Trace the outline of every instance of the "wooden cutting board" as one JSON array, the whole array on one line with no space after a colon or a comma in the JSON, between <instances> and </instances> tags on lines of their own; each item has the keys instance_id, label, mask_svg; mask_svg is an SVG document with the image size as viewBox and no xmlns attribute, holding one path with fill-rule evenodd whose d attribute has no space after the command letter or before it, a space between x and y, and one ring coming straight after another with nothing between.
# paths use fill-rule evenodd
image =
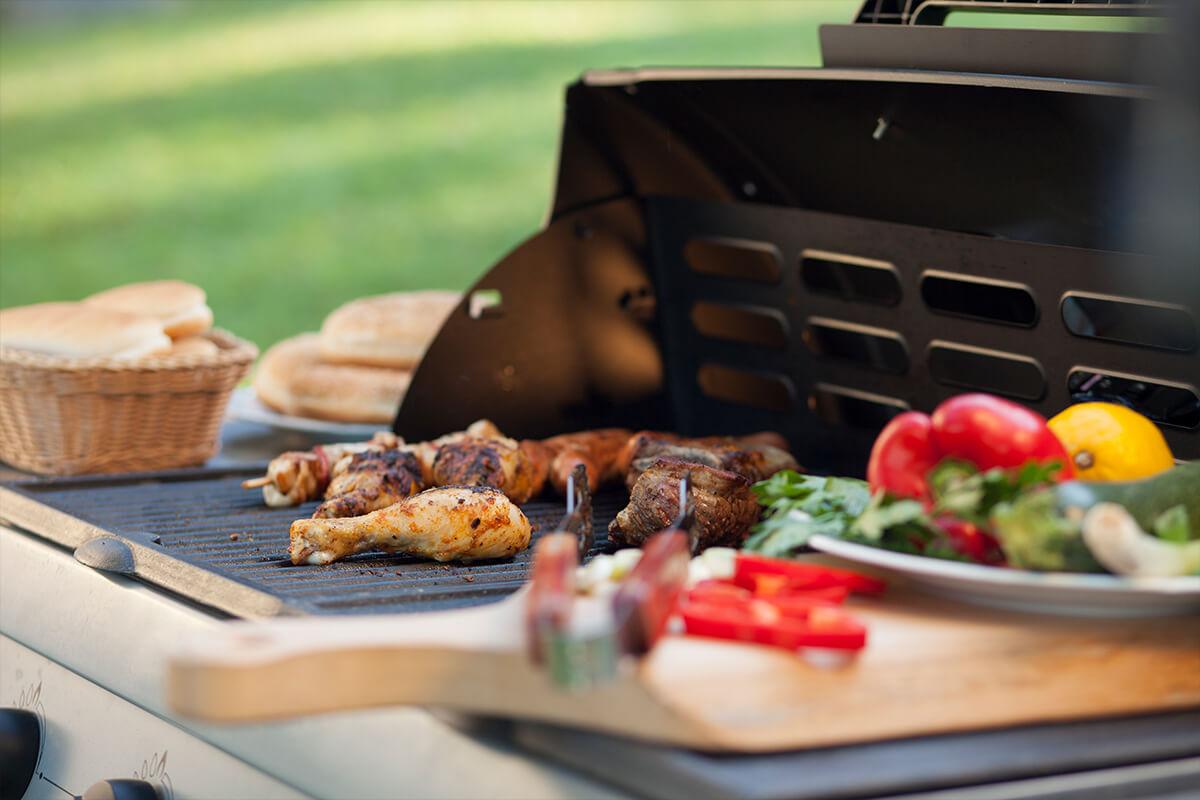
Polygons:
<instances>
[{"instance_id":1,"label":"wooden cutting board","mask_svg":"<svg viewBox=\"0 0 1200 800\"><path fill-rule=\"evenodd\" d=\"M870 625L868 648L856 659L840 666L819 666L787 651L674 635L609 685L577 693L559 689L527 662L522 637L523 592L492 606L438 614L294 619L225 625L179 652L169 665L168 701L180 713L211 721L252 721L391 704L434 706L503 717L536 719L701 749L749 752L793 749L1053 721L1154 712L1200 706L1200 617L1118 620L1040 616L966 607L896 589L883 598L852 602L853 610Z\"/></svg>"}]
</instances>

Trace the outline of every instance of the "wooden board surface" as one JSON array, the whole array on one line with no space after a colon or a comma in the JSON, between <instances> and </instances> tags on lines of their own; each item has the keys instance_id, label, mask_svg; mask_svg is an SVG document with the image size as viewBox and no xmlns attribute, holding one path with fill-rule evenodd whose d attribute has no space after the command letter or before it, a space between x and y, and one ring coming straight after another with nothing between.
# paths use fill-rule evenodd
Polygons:
<instances>
[{"instance_id":1,"label":"wooden board surface","mask_svg":"<svg viewBox=\"0 0 1200 800\"><path fill-rule=\"evenodd\" d=\"M753 752L803 748L929 734L1200 707L1200 617L1121 620L1039 616L966 607L904 591L891 591L885 598L851 603L870 628L869 646L856 660L837 666L820 666L785 651L681 636L667 637L650 656L609 685L583 692L562 691L526 661L521 639L522 593L494 606L435 614L231 623L178 653L168 672L169 703L182 713L213 721L248 721L390 704L430 705L505 717L537 719L702 749Z\"/></svg>"}]
</instances>

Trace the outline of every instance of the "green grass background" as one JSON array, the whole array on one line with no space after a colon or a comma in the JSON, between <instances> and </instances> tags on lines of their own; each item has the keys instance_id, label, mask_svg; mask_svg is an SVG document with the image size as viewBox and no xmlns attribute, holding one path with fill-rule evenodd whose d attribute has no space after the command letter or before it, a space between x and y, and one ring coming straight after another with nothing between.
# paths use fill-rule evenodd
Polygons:
<instances>
[{"instance_id":1,"label":"green grass background","mask_svg":"<svg viewBox=\"0 0 1200 800\"><path fill-rule=\"evenodd\" d=\"M0 306L79 297L123 282L175 276L206 287L219 324L266 346L285 336L317 328L326 313L349 298L386 291L430 287L463 288L540 225L549 203L564 87L587 68L659 65L818 65L817 25L851 20L858 0L523 2L469 2L200 0L103 13L75 14L68 0L63 13L35 22L0 15Z\"/></svg>"}]
</instances>

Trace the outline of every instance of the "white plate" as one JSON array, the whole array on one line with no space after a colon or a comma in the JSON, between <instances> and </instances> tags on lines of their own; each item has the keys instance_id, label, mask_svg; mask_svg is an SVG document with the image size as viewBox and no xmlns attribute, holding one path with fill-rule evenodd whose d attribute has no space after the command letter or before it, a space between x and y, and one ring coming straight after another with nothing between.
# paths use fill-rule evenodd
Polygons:
<instances>
[{"instance_id":1,"label":"white plate","mask_svg":"<svg viewBox=\"0 0 1200 800\"><path fill-rule=\"evenodd\" d=\"M228 418L266 425L276 429L313 434L324 434L340 436L349 441L368 439L377 431L390 429L390 425L349 423L331 421L287 415L277 412L261 403L257 398L253 388L247 386L235 389L230 399L226 413Z\"/></svg>"},{"instance_id":2,"label":"white plate","mask_svg":"<svg viewBox=\"0 0 1200 800\"><path fill-rule=\"evenodd\" d=\"M1200 612L1200 577L1154 578L1130 578L1110 575L1038 572L957 562L906 554L818 535L808 542L814 549L858 564L867 565L895 576L901 576L916 588L964 602L1024 611L1082 616L1155 616Z\"/></svg>"}]
</instances>

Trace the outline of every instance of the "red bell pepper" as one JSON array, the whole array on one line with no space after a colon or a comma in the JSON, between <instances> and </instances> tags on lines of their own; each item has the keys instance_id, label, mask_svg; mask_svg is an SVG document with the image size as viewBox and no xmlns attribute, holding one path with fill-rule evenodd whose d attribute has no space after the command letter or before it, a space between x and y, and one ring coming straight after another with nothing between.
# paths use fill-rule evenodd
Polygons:
<instances>
[{"instance_id":1,"label":"red bell pepper","mask_svg":"<svg viewBox=\"0 0 1200 800\"><path fill-rule=\"evenodd\" d=\"M1017 468L1032 460L1041 463L1057 461L1061 466L1057 479L1066 480L1073 476L1071 460L1065 448L1049 428L1044 418L1023 406L992 395L973 393L953 397L940 404L932 415L932 437L937 449L947 456L965 460L974 464L982 471L996 467Z\"/></svg>"},{"instance_id":2,"label":"red bell pepper","mask_svg":"<svg viewBox=\"0 0 1200 800\"><path fill-rule=\"evenodd\" d=\"M1071 461L1065 449L1040 415L1018 404L991 395L972 393L953 397L939 405L931 417L918 412L906 412L893 419L881 432L872 449L866 474L872 491L885 490L893 495L929 501L927 474L945 457L968 461L982 471L996 467L1017 468L1032 460L1041 463L1056 461L1061 467L1055 479L1062 481L1073 477Z\"/></svg>"},{"instance_id":3,"label":"red bell pepper","mask_svg":"<svg viewBox=\"0 0 1200 800\"><path fill-rule=\"evenodd\" d=\"M934 519L934 523L944 532L955 550L979 563L993 565L1001 565L1007 562L997 539L988 532L971 522L954 517L943 516Z\"/></svg>"},{"instance_id":4,"label":"red bell pepper","mask_svg":"<svg viewBox=\"0 0 1200 800\"><path fill-rule=\"evenodd\" d=\"M866 643L866 629L862 624L840 609L827 607L815 608L802 619L781 613L770 605L759 601L752 601L756 606L745 609L699 603L686 603L680 611L687 633L692 635L749 642L793 650L804 647L814 647L856 650L862 649Z\"/></svg>"},{"instance_id":5,"label":"red bell pepper","mask_svg":"<svg viewBox=\"0 0 1200 800\"><path fill-rule=\"evenodd\" d=\"M851 591L878 594L885 587L881 581L846 570L738 552L733 578L702 581L685 593L679 610L688 634L756 643L789 649L820 647L856 650L866 645L866 628L838 606Z\"/></svg>"},{"instance_id":6,"label":"red bell pepper","mask_svg":"<svg viewBox=\"0 0 1200 800\"><path fill-rule=\"evenodd\" d=\"M775 594L790 589L821 589L835 587L843 587L852 592L866 594L878 594L883 592L885 585L882 581L848 570L814 564L774 558L739 551L735 563L734 583L747 588L758 589L760 594Z\"/></svg>"},{"instance_id":7,"label":"red bell pepper","mask_svg":"<svg viewBox=\"0 0 1200 800\"><path fill-rule=\"evenodd\" d=\"M884 490L896 496L918 499L928 498L927 475L943 457L933 443L931 418L923 413L909 410L892 419L875 440L868 463L867 478L872 491Z\"/></svg>"}]
</instances>

